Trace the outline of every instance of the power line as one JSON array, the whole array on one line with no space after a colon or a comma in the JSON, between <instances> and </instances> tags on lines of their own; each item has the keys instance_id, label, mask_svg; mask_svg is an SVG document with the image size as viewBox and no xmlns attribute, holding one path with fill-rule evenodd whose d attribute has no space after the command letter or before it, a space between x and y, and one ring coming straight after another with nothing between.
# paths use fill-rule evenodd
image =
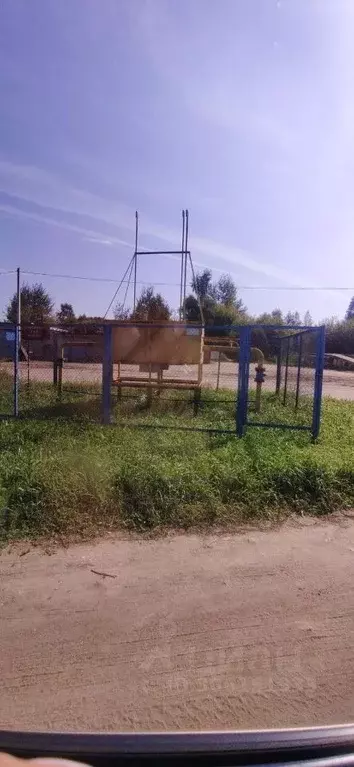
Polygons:
<instances>
[{"instance_id":1,"label":"power line","mask_svg":"<svg viewBox=\"0 0 354 767\"><path fill-rule=\"evenodd\" d=\"M299 291L354 291L354 287L334 286L271 286L247 286L237 285L237 290L265 290L278 291L282 290Z\"/></svg>"},{"instance_id":2,"label":"power line","mask_svg":"<svg viewBox=\"0 0 354 767\"><path fill-rule=\"evenodd\" d=\"M107 283L116 284L119 282L120 285L129 282L129 280L120 280L112 278L91 277L79 275L59 274L40 272L35 271L21 270L21 275L43 276L52 278L56 278L72 280L79 280L99 282L103 282ZM154 282L153 284L157 286L178 286L180 283L160 282ZM137 284L142 285L151 285L151 280L150 282L138 281Z\"/></svg>"},{"instance_id":3,"label":"power line","mask_svg":"<svg viewBox=\"0 0 354 767\"><path fill-rule=\"evenodd\" d=\"M237 285L237 290L262 290L281 291L285 290L294 291L354 291L354 287L342 286L298 286L294 285L280 286L244 285ZM112 278L90 277L90 276L62 274L41 272L37 271L21 270L22 274L55 278L101 282L120 284L130 283L128 279L119 280ZM150 285L153 283L154 286L170 286L172 287L179 286L179 283L146 281L138 281L138 285ZM6 274L15 273L15 269L4 272L0 272L0 274Z\"/></svg>"}]
</instances>

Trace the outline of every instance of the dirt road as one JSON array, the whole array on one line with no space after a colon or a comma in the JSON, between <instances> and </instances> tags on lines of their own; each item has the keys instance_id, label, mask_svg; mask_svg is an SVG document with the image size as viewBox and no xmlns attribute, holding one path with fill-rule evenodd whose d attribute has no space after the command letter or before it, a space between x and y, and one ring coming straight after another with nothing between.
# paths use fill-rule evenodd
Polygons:
<instances>
[{"instance_id":1,"label":"dirt road","mask_svg":"<svg viewBox=\"0 0 354 767\"><path fill-rule=\"evenodd\" d=\"M1 595L0 718L1 727L39 729L104 730L267 727L348 721L354 719L354 586L352 577L354 558L354 520L345 519L331 524L289 524L280 530L215 536L178 536L152 541L110 539L96 544L75 546L49 555L36 548L26 553L25 544L0 556Z\"/></svg>"}]
</instances>

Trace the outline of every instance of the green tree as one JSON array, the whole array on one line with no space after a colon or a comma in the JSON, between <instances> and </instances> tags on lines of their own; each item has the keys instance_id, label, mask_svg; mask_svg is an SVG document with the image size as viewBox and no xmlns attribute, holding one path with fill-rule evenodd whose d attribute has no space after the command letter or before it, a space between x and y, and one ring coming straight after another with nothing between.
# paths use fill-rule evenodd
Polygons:
<instances>
[{"instance_id":1,"label":"green tree","mask_svg":"<svg viewBox=\"0 0 354 767\"><path fill-rule=\"evenodd\" d=\"M349 321L354 319L354 296L353 296L350 301L345 317L346 321Z\"/></svg>"},{"instance_id":2,"label":"green tree","mask_svg":"<svg viewBox=\"0 0 354 767\"><path fill-rule=\"evenodd\" d=\"M309 311L310 310L307 310L304 315L304 319L303 324L310 327L314 324L313 323L312 317Z\"/></svg>"},{"instance_id":3,"label":"green tree","mask_svg":"<svg viewBox=\"0 0 354 767\"><path fill-rule=\"evenodd\" d=\"M242 301L237 294L237 287L229 274L222 275L217 282L213 283L210 269L205 269L201 272L196 274L192 281L191 286L195 295L190 294L185 301L185 313L187 321L200 321L201 317L199 301L202 309L205 325L209 326L225 326L242 323L245 319L247 310Z\"/></svg>"},{"instance_id":4,"label":"green tree","mask_svg":"<svg viewBox=\"0 0 354 767\"><path fill-rule=\"evenodd\" d=\"M272 309L271 315L275 322L281 325L284 323L283 315L281 309L277 308L276 307L273 311Z\"/></svg>"},{"instance_id":5,"label":"green tree","mask_svg":"<svg viewBox=\"0 0 354 767\"><path fill-rule=\"evenodd\" d=\"M129 308L125 308L122 303L117 303L114 310L114 318L117 320L128 320L130 316L130 310Z\"/></svg>"},{"instance_id":6,"label":"green tree","mask_svg":"<svg viewBox=\"0 0 354 767\"><path fill-rule=\"evenodd\" d=\"M257 324L270 325L284 325L284 320L280 309L276 309L269 312L264 312L257 317L256 320Z\"/></svg>"},{"instance_id":7,"label":"green tree","mask_svg":"<svg viewBox=\"0 0 354 767\"><path fill-rule=\"evenodd\" d=\"M164 298L158 292L155 296L153 287L146 287L142 292L136 304L136 307L131 316L131 320L153 322L158 320L165 321L170 319L171 315L171 310Z\"/></svg>"},{"instance_id":8,"label":"green tree","mask_svg":"<svg viewBox=\"0 0 354 767\"><path fill-rule=\"evenodd\" d=\"M54 304L50 296L40 282L32 285L24 284L21 289L21 322L24 324L43 324L51 321ZM6 318L9 322L16 323L17 319L17 294L15 293L12 297L6 309Z\"/></svg>"},{"instance_id":9,"label":"green tree","mask_svg":"<svg viewBox=\"0 0 354 767\"><path fill-rule=\"evenodd\" d=\"M231 276L227 274L223 274L215 285L214 290L217 302L225 306L233 307L238 314L246 314L246 309L241 298L237 295L237 288Z\"/></svg>"},{"instance_id":10,"label":"green tree","mask_svg":"<svg viewBox=\"0 0 354 767\"><path fill-rule=\"evenodd\" d=\"M301 320L299 312L297 311L291 312L293 311L288 311L285 317L285 324L288 325L301 325Z\"/></svg>"},{"instance_id":11,"label":"green tree","mask_svg":"<svg viewBox=\"0 0 354 767\"><path fill-rule=\"evenodd\" d=\"M72 304L68 303L60 303L60 309L56 315L57 322L62 324L65 323L73 323L76 319Z\"/></svg>"},{"instance_id":12,"label":"green tree","mask_svg":"<svg viewBox=\"0 0 354 767\"><path fill-rule=\"evenodd\" d=\"M204 269L203 272L196 273L192 280L191 286L194 292L199 298L202 303L207 297L214 298L213 294L212 277L212 272L208 269Z\"/></svg>"},{"instance_id":13,"label":"green tree","mask_svg":"<svg viewBox=\"0 0 354 767\"><path fill-rule=\"evenodd\" d=\"M100 316L89 316L85 314L82 314L77 317L77 322L80 323L86 323L88 324L93 323L102 323L104 318Z\"/></svg>"}]
</instances>

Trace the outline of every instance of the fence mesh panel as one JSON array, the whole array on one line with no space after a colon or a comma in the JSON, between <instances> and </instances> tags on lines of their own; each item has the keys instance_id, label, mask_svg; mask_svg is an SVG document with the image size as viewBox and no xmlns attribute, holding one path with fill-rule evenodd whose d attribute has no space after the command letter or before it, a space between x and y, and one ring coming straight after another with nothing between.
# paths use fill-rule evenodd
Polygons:
<instances>
[{"instance_id":1,"label":"fence mesh panel","mask_svg":"<svg viewBox=\"0 0 354 767\"><path fill-rule=\"evenodd\" d=\"M104 421L124 425L151 425L226 431L236 431L236 423L311 428L314 409L316 356L321 332L318 328L305 328L300 331L283 328L258 327L222 329L224 334L216 335L215 329L176 323L163 324L128 323L111 324L112 348L112 373L110 380L111 409ZM21 326L19 362L19 414L23 417L84 418L98 423L107 412L106 395L103 409L103 376L105 324L80 324L75 325L49 326ZM14 370L15 332L7 327L0 328L0 416L13 415L15 383ZM239 390L241 338L246 339L249 333L249 375L247 387L247 359L243 356ZM246 348L242 340L243 355Z\"/></svg>"},{"instance_id":2,"label":"fence mesh panel","mask_svg":"<svg viewBox=\"0 0 354 767\"><path fill-rule=\"evenodd\" d=\"M259 362L250 365L248 412L248 423L275 423L280 425L306 427L311 428L313 412L315 389L316 350L318 341L318 329L309 328L302 331L281 330L273 331L257 331L259 342L259 335L264 333L266 337L265 342L259 344L264 351L264 360L260 362L264 368L264 381L261 385L261 392L257 386L257 369ZM256 333L252 332L252 345L256 343Z\"/></svg>"},{"instance_id":3,"label":"fence mesh panel","mask_svg":"<svg viewBox=\"0 0 354 767\"><path fill-rule=\"evenodd\" d=\"M80 326L66 327L23 327L21 333L20 368L20 414L29 417L82 417L98 421L101 416L103 343L103 326Z\"/></svg>"},{"instance_id":4,"label":"fence mesh panel","mask_svg":"<svg viewBox=\"0 0 354 767\"><path fill-rule=\"evenodd\" d=\"M179 322L164 328L145 328L138 324L123 328L112 328L117 340L113 342L113 419L115 423L170 425L193 428L205 428L235 430L236 397L238 376L238 351L235 339L212 337L205 336L202 328L181 327Z\"/></svg>"}]
</instances>

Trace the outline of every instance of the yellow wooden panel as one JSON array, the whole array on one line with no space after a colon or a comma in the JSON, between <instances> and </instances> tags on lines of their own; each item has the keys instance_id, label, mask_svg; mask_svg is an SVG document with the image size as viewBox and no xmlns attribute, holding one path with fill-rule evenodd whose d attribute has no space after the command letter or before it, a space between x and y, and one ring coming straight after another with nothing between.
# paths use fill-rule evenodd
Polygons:
<instances>
[{"instance_id":1,"label":"yellow wooden panel","mask_svg":"<svg viewBox=\"0 0 354 767\"><path fill-rule=\"evenodd\" d=\"M183 323L177 323L173 326L161 327L155 327L134 326L130 325L113 327L112 332L113 359L114 363L174 365L198 364L202 363L204 332L202 328L192 328Z\"/></svg>"}]
</instances>

